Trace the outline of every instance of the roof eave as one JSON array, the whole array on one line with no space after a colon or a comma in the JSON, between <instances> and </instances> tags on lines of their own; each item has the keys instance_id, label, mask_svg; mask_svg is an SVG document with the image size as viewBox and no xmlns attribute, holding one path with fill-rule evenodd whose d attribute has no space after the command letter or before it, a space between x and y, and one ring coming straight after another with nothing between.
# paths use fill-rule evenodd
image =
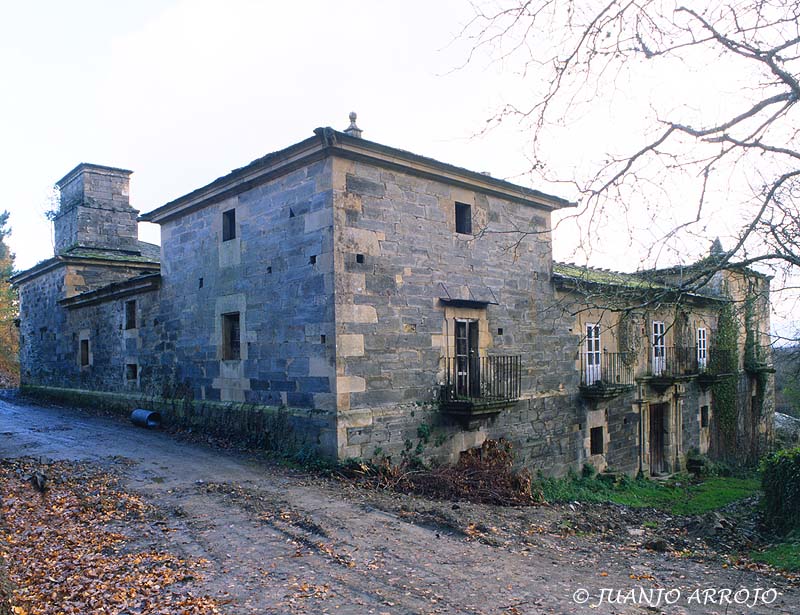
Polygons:
<instances>
[{"instance_id":1,"label":"roof eave","mask_svg":"<svg viewBox=\"0 0 800 615\"><path fill-rule=\"evenodd\" d=\"M139 217L140 221L160 223L198 208L228 198L257 184L290 172L300 167L329 156L373 162L433 179L438 179L550 211L558 209L577 206L576 203L439 161L363 139L353 137L329 128L316 128L314 136L273 154L269 154L204 186Z\"/></svg>"}]
</instances>

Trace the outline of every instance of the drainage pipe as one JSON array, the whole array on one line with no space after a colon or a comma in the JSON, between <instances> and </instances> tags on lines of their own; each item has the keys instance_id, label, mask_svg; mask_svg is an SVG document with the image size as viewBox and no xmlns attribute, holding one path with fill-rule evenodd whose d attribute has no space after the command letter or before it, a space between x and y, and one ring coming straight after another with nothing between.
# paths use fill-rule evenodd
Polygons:
<instances>
[{"instance_id":1,"label":"drainage pipe","mask_svg":"<svg viewBox=\"0 0 800 615\"><path fill-rule=\"evenodd\" d=\"M133 409L130 419L135 425L151 429L160 427L161 423L161 418L160 413L145 409Z\"/></svg>"}]
</instances>

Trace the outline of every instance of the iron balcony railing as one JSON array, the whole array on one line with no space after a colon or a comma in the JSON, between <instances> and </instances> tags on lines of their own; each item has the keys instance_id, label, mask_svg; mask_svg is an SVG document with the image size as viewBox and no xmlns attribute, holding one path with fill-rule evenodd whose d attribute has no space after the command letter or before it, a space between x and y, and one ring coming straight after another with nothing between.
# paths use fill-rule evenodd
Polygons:
<instances>
[{"instance_id":1,"label":"iron balcony railing","mask_svg":"<svg viewBox=\"0 0 800 615\"><path fill-rule=\"evenodd\" d=\"M737 373L738 367L735 352L727 351L712 347L709 349L708 360L706 364L700 371L704 374L715 375Z\"/></svg>"},{"instance_id":2,"label":"iron balcony railing","mask_svg":"<svg viewBox=\"0 0 800 615\"><path fill-rule=\"evenodd\" d=\"M656 376L674 377L695 375L708 367L708 356L707 351L704 357L699 357L697 347L669 346L651 346L649 354L648 371L649 375Z\"/></svg>"},{"instance_id":3,"label":"iron balcony railing","mask_svg":"<svg viewBox=\"0 0 800 615\"><path fill-rule=\"evenodd\" d=\"M514 400L521 396L521 356L499 356L471 357L462 356L445 359L446 367L446 380L443 389L443 402L461 401L484 402Z\"/></svg>"},{"instance_id":4,"label":"iron balcony railing","mask_svg":"<svg viewBox=\"0 0 800 615\"><path fill-rule=\"evenodd\" d=\"M581 383L586 386L606 385L611 386L631 386L635 384L635 375L636 355L632 352L624 352L610 353L605 351L601 353L581 353Z\"/></svg>"},{"instance_id":5,"label":"iron balcony railing","mask_svg":"<svg viewBox=\"0 0 800 615\"><path fill-rule=\"evenodd\" d=\"M744 359L744 363L746 371L754 372L766 370L770 370L773 364L772 355L772 347L768 345L767 346L759 345L745 346Z\"/></svg>"},{"instance_id":6,"label":"iron balcony railing","mask_svg":"<svg viewBox=\"0 0 800 615\"><path fill-rule=\"evenodd\" d=\"M730 352L726 352L713 347L701 348L699 352L697 347L651 347L649 350L647 375L656 376L675 377L708 374L714 375L736 372L735 358Z\"/></svg>"}]
</instances>

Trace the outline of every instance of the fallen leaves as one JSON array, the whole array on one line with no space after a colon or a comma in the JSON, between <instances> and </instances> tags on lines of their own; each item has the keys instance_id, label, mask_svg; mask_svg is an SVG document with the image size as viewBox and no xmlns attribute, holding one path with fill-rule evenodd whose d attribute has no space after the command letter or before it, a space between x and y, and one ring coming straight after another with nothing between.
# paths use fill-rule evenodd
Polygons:
<instances>
[{"instance_id":1,"label":"fallen leaves","mask_svg":"<svg viewBox=\"0 0 800 615\"><path fill-rule=\"evenodd\" d=\"M0 466L0 513L2 520L0 527L0 557L7 562L9 579L14 588L11 598L13 615L126 614L221 615L218 602L207 596L194 596L189 583L200 576L200 569L207 563L202 560L186 561L173 554L152 549L136 550L126 532L146 523L150 508L137 496L120 490L114 476L83 464L56 462L43 467L29 459L3 460ZM35 489L28 477L36 473L48 476L47 489L42 492Z\"/></svg>"}]
</instances>

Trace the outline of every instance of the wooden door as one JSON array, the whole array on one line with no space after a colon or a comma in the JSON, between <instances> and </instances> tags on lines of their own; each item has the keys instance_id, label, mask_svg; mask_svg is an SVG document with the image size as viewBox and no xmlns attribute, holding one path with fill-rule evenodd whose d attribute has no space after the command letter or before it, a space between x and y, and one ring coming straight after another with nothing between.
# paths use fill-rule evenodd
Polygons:
<instances>
[{"instance_id":1,"label":"wooden door","mask_svg":"<svg viewBox=\"0 0 800 615\"><path fill-rule=\"evenodd\" d=\"M650 408L649 448L650 452L650 472L654 475L665 472L664 454L664 450L666 431L666 404L652 404Z\"/></svg>"},{"instance_id":2,"label":"wooden door","mask_svg":"<svg viewBox=\"0 0 800 615\"><path fill-rule=\"evenodd\" d=\"M472 320L456 320L455 327L456 382L456 396L475 398L480 396L480 370L478 350L479 346L478 337L478 321Z\"/></svg>"}]
</instances>

